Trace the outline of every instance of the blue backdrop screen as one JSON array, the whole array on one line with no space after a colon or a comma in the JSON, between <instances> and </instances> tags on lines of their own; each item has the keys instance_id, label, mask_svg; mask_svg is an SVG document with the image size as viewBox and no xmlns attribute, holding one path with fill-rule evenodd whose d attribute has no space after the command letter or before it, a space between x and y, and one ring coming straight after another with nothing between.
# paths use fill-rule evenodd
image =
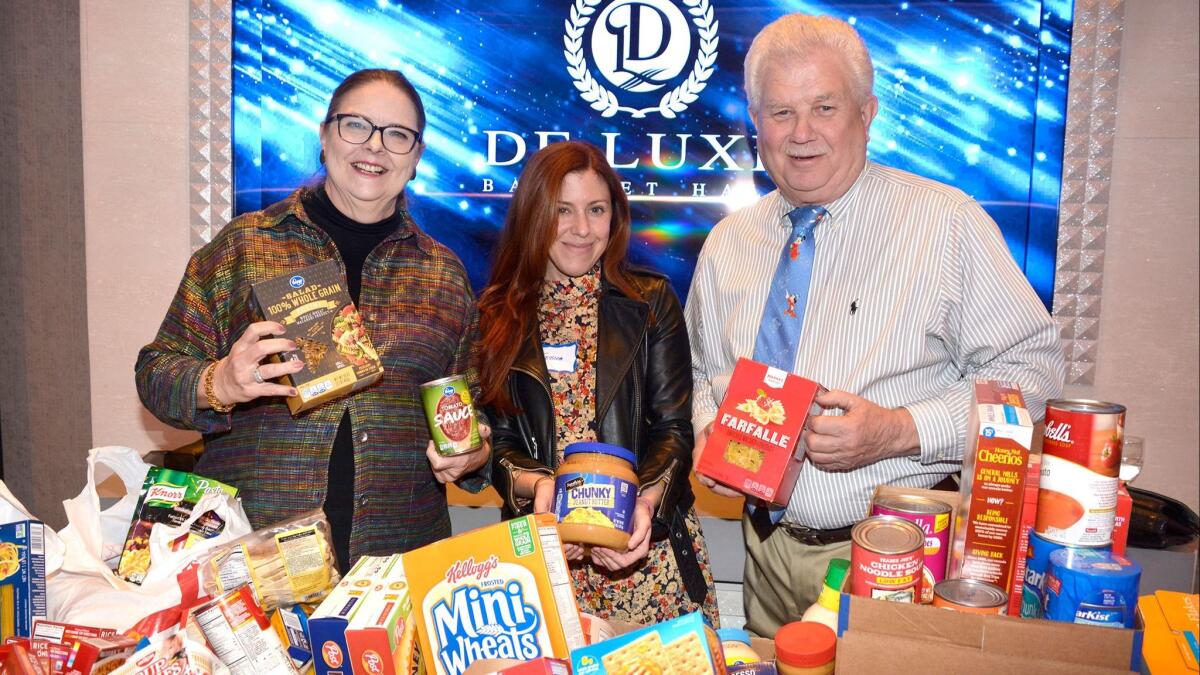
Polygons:
<instances>
[{"instance_id":1,"label":"blue backdrop screen","mask_svg":"<svg viewBox=\"0 0 1200 675\"><path fill-rule=\"evenodd\" d=\"M529 155L549 142L573 137L602 147L627 184L636 223L630 258L668 273L684 298L696 256L712 224L774 187L756 160L754 134L742 94L743 60L752 38L762 26L791 11L833 15L855 24L873 54L880 111L871 129L870 157L955 186L978 199L998 223L1015 258L1048 308L1052 297L1068 73L1072 3L1068 0L994 0L990 2L828 2L704 0L436 0L416 1L234 0L233 115L235 214L258 209L319 176L319 129L332 91L347 74L364 67L399 68L420 90L429 116L425 153L410 189L417 223L463 258L477 291L482 287L514 182Z\"/></svg>"}]
</instances>

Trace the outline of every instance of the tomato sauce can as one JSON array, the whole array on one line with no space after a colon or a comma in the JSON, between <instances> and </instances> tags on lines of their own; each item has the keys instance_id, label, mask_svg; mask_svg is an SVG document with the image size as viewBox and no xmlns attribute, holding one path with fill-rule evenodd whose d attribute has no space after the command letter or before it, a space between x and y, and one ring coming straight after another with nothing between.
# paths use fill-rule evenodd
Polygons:
<instances>
[{"instance_id":1,"label":"tomato sauce can","mask_svg":"<svg viewBox=\"0 0 1200 675\"><path fill-rule=\"evenodd\" d=\"M881 495L876 497L872 504L871 515L887 515L899 517L912 522L924 532L924 564L921 603L932 603L935 584L945 579L949 549L950 525L952 509L949 504L937 500L915 495Z\"/></svg>"},{"instance_id":2,"label":"tomato sauce can","mask_svg":"<svg viewBox=\"0 0 1200 675\"><path fill-rule=\"evenodd\" d=\"M873 516L858 522L851 531L851 579L850 592L854 595L890 601L915 603L921 601L925 538L920 528L912 522L896 516Z\"/></svg>"},{"instance_id":3,"label":"tomato sauce can","mask_svg":"<svg viewBox=\"0 0 1200 675\"><path fill-rule=\"evenodd\" d=\"M1034 531L1045 539L1070 546L1096 547L1111 544L1115 517L1125 413L1125 407L1118 404L1089 400L1057 399L1047 402L1043 446L1042 472Z\"/></svg>"},{"instance_id":4,"label":"tomato sauce can","mask_svg":"<svg viewBox=\"0 0 1200 675\"><path fill-rule=\"evenodd\" d=\"M421 385L422 400L430 432L437 452L445 457L472 452L481 448L482 444L469 388L463 375L453 375L428 382Z\"/></svg>"},{"instance_id":5,"label":"tomato sauce can","mask_svg":"<svg viewBox=\"0 0 1200 675\"><path fill-rule=\"evenodd\" d=\"M956 578L941 581L935 586L934 593L933 606L967 613L997 615L1006 613L1009 595L1000 587L990 583L974 579Z\"/></svg>"}]
</instances>

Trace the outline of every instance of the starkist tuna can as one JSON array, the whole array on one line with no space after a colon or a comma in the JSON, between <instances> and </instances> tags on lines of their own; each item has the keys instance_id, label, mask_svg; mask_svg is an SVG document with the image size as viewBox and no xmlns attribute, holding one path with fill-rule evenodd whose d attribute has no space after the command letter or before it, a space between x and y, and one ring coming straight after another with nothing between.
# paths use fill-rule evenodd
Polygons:
<instances>
[{"instance_id":1,"label":"starkist tuna can","mask_svg":"<svg viewBox=\"0 0 1200 675\"><path fill-rule=\"evenodd\" d=\"M1020 617L1025 618L1043 618L1045 611L1045 579L1050 567L1050 555L1056 551L1066 549L1074 550L1082 547L1071 547L1048 540L1031 531L1026 556L1027 560L1022 591ZM1108 552L1111 548L1111 544L1090 549Z\"/></svg>"},{"instance_id":2,"label":"starkist tuna can","mask_svg":"<svg viewBox=\"0 0 1200 675\"><path fill-rule=\"evenodd\" d=\"M1046 609L1045 619L1098 626L1132 628L1135 623L1141 567L1137 562L1113 553L1089 549L1073 549L1065 548L1050 553L1050 568L1045 580Z\"/></svg>"},{"instance_id":3,"label":"starkist tuna can","mask_svg":"<svg viewBox=\"0 0 1200 675\"><path fill-rule=\"evenodd\" d=\"M1042 470L1034 531L1046 539L1070 546L1099 546L1111 543L1115 516L1125 411L1124 406L1099 401L1056 399L1047 402L1043 443Z\"/></svg>"},{"instance_id":4,"label":"starkist tuna can","mask_svg":"<svg viewBox=\"0 0 1200 675\"><path fill-rule=\"evenodd\" d=\"M950 524L952 509L949 504L937 500L914 495L881 495L876 497L872 504L871 516L886 515L899 517L914 523L924 532L924 564L921 603L932 603L934 586L945 578L949 548Z\"/></svg>"},{"instance_id":5,"label":"starkist tuna can","mask_svg":"<svg viewBox=\"0 0 1200 675\"><path fill-rule=\"evenodd\" d=\"M469 388L464 376L456 375L434 380L421 385L421 395L431 436L437 452L444 456L451 456L479 450L482 445Z\"/></svg>"},{"instance_id":6,"label":"starkist tuna can","mask_svg":"<svg viewBox=\"0 0 1200 675\"><path fill-rule=\"evenodd\" d=\"M895 516L873 516L859 522L852 529L850 593L854 595L890 601L915 603L921 601L925 536L916 524Z\"/></svg>"}]
</instances>

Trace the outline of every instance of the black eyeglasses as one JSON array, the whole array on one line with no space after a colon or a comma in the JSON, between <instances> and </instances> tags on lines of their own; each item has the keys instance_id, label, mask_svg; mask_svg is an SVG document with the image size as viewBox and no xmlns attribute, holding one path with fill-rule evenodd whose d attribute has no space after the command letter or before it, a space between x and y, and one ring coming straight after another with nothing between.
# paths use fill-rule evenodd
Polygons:
<instances>
[{"instance_id":1,"label":"black eyeglasses","mask_svg":"<svg viewBox=\"0 0 1200 675\"><path fill-rule=\"evenodd\" d=\"M365 144L376 131L380 131L383 147L394 154L409 154L420 140L421 133L402 125L394 125L378 126L360 115L342 113L331 115L325 122L336 121L339 136L345 141L354 144Z\"/></svg>"}]
</instances>

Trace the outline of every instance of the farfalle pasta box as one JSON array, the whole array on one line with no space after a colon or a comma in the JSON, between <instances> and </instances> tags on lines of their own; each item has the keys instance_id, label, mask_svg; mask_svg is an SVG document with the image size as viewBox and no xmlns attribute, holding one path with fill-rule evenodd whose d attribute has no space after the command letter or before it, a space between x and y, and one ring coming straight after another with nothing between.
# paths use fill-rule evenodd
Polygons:
<instances>
[{"instance_id":1,"label":"farfalle pasta box","mask_svg":"<svg viewBox=\"0 0 1200 675\"><path fill-rule=\"evenodd\" d=\"M802 465L804 452L800 437L810 417L820 414L821 408L815 402L815 397L825 390L821 385L793 374L742 357L736 364L727 391L696 467L697 472L731 488L778 505L786 505Z\"/></svg>"},{"instance_id":2,"label":"farfalle pasta box","mask_svg":"<svg viewBox=\"0 0 1200 675\"><path fill-rule=\"evenodd\" d=\"M530 660L545 656L569 659L570 651L585 645L574 593L553 514L535 514L484 527L403 554L424 667L432 675L461 675L474 661L482 659Z\"/></svg>"}]
</instances>

